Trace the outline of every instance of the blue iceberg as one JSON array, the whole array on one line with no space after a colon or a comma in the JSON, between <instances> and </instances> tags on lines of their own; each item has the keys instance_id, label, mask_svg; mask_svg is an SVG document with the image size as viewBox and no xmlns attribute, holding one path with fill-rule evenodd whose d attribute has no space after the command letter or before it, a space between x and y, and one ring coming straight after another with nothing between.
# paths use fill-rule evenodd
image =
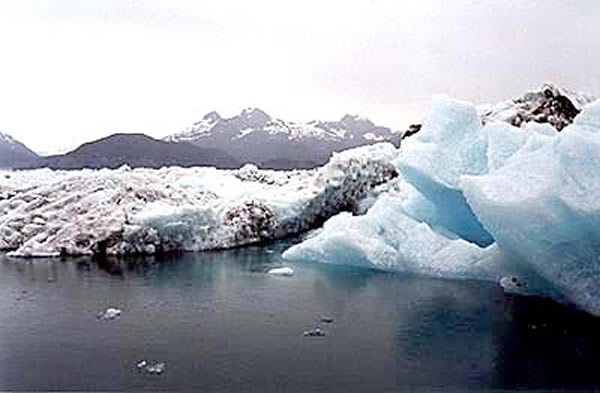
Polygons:
<instances>
[{"instance_id":1,"label":"blue iceberg","mask_svg":"<svg viewBox=\"0 0 600 393\"><path fill-rule=\"evenodd\" d=\"M503 122L490 122L483 126L476 106L439 96L434 98L431 112L421 131L405 141L393 163L400 174L364 215L340 214L327 221L322 229L303 242L287 250L283 255L288 260L349 264L384 270L408 272L446 278L491 280L499 283L507 291L525 294L549 296L572 303L593 314L600 315L600 101L590 104L560 133L547 124L529 123L522 129Z\"/></svg>"}]
</instances>

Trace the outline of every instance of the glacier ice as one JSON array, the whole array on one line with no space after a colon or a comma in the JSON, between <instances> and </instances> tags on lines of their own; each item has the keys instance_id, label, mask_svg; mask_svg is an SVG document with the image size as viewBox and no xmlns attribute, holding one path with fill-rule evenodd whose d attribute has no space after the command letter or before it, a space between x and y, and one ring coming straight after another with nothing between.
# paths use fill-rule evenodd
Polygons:
<instances>
[{"instance_id":1,"label":"glacier ice","mask_svg":"<svg viewBox=\"0 0 600 393\"><path fill-rule=\"evenodd\" d=\"M418 134L406 140L394 162L399 174L377 197L376 201L363 216L342 213L328 220L316 235L287 250L283 255L286 259L350 264L385 270L411 272L441 277L495 280L508 292L544 295L572 303L589 312L600 315L600 162L600 101L588 105L573 123L558 133L552 126L530 123L520 130L506 123L490 122L483 126L474 105L436 96L429 117Z\"/></svg>"},{"instance_id":2,"label":"glacier ice","mask_svg":"<svg viewBox=\"0 0 600 393\"><path fill-rule=\"evenodd\" d=\"M192 168L132 169L125 166L117 170L54 171L46 170L0 172L0 250L12 250L11 255L18 257L105 254L150 254L178 250L194 251L225 248L284 237L310 229L342 210L358 210L359 201L372 189L396 176L396 170L392 163L397 154L396 147L384 143L336 153L325 166L315 170L282 172L260 170L251 165L235 170L218 170L214 168Z\"/></svg>"}]
</instances>

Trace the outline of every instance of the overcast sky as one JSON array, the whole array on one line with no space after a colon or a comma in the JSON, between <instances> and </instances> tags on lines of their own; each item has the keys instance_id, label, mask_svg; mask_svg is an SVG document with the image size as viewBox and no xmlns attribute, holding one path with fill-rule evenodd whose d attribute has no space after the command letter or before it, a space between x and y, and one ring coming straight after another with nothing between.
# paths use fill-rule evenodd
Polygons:
<instances>
[{"instance_id":1,"label":"overcast sky","mask_svg":"<svg viewBox=\"0 0 600 393\"><path fill-rule=\"evenodd\" d=\"M54 151L117 132L143 132L158 138L179 131L214 109L224 116L233 116L246 107L259 107L273 116L292 121L334 120L346 113L361 114L382 125L401 128L427 114L432 93L444 93L473 102L491 102L516 96L549 80L574 89L600 95L600 0L380 0L224 1L130 0L0 1L0 131L7 132L37 151Z\"/></svg>"}]
</instances>

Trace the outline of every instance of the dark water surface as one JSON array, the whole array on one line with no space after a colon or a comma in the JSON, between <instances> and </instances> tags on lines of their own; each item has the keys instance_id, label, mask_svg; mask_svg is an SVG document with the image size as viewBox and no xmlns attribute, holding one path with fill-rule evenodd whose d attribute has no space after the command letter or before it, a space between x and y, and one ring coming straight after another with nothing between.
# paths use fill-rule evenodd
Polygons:
<instances>
[{"instance_id":1,"label":"dark water surface","mask_svg":"<svg viewBox=\"0 0 600 393\"><path fill-rule=\"evenodd\" d=\"M491 283L437 280L337 266L294 264L294 277L272 277L264 271L281 263L279 253L285 244L277 245L203 254L187 254L157 263L152 260L135 260L136 264L96 263L88 259L22 261L0 255L0 390L105 390L286 391L366 392L419 388L462 389L585 389L600 388L600 319L537 299L508 297ZM134 366L142 359L167 363L163 375L150 375ZM97 320L96 314L110 306L124 310L121 318L111 321ZM320 326L327 332L325 337L303 337L303 331ZM319 322L324 315L335 319L331 325Z\"/></svg>"}]
</instances>

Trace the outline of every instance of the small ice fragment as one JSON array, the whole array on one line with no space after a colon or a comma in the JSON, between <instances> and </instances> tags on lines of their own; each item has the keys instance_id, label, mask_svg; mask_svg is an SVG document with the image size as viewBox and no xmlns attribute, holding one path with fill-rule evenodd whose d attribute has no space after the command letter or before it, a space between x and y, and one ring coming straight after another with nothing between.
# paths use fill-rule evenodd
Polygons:
<instances>
[{"instance_id":1,"label":"small ice fragment","mask_svg":"<svg viewBox=\"0 0 600 393\"><path fill-rule=\"evenodd\" d=\"M324 323L332 323L334 322L334 318L328 316L325 316L321 317L321 322Z\"/></svg>"},{"instance_id":2,"label":"small ice fragment","mask_svg":"<svg viewBox=\"0 0 600 393\"><path fill-rule=\"evenodd\" d=\"M320 328L316 328L312 330L308 330L303 333L304 336L317 337L321 337L325 336L325 332L321 329Z\"/></svg>"},{"instance_id":3,"label":"small ice fragment","mask_svg":"<svg viewBox=\"0 0 600 393\"><path fill-rule=\"evenodd\" d=\"M280 276L293 276L294 272L294 270L288 267L282 267L280 268L273 268L268 271L268 274Z\"/></svg>"},{"instance_id":4,"label":"small ice fragment","mask_svg":"<svg viewBox=\"0 0 600 393\"><path fill-rule=\"evenodd\" d=\"M505 276L500 279L500 285L506 293L517 293L525 291L527 287L527 282L514 276Z\"/></svg>"},{"instance_id":5,"label":"small ice fragment","mask_svg":"<svg viewBox=\"0 0 600 393\"><path fill-rule=\"evenodd\" d=\"M100 319L111 320L118 318L121 314L121 310L120 309L109 307L111 308L108 308L103 312L98 315L99 320Z\"/></svg>"},{"instance_id":6,"label":"small ice fragment","mask_svg":"<svg viewBox=\"0 0 600 393\"><path fill-rule=\"evenodd\" d=\"M164 371L165 367L165 363L160 362L152 365L147 366L146 369L148 373L153 374L160 374Z\"/></svg>"},{"instance_id":7,"label":"small ice fragment","mask_svg":"<svg viewBox=\"0 0 600 393\"><path fill-rule=\"evenodd\" d=\"M144 368L147 364L148 363L144 360L142 360L140 361L136 364L137 369L138 368L139 369Z\"/></svg>"}]
</instances>

